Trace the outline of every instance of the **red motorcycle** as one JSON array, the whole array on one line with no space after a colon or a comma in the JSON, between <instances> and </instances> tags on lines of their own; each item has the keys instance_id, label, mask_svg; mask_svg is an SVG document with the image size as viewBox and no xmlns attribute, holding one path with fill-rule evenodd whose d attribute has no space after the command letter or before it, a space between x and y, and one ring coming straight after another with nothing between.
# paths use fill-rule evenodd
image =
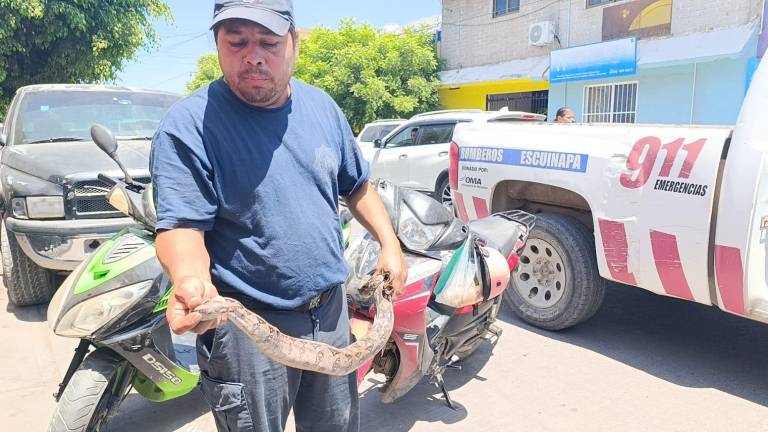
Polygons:
<instances>
[{"instance_id":1,"label":"red motorcycle","mask_svg":"<svg viewBox=\"0 0 768 432\"><path fill-rule=\"evenodd\" d=\"M405 253L409 274L404 293L394 302L394 327L390 338L382 351L358 369L358 384L372 370L387 376L381 401L389 404L408 392L425 376L441 390L449 407L456 409L442 381L444 371L472 354L485 339L499 337L503 331L494 324L502 302L502 292L508 287L510 274L518 264L527 236L534 224L536 217L521 211L498 213L465 225L440 203L421 193L396 187L385 181L378 181L377 187ZM351 269L346 284L353 333L357 339L362 337L373 324L375 311L369 300L364 300L356 294L375 268L380 246L369 234L365 233L361 240L347 250L346 257Z\"/></svg>"}]
</instances>

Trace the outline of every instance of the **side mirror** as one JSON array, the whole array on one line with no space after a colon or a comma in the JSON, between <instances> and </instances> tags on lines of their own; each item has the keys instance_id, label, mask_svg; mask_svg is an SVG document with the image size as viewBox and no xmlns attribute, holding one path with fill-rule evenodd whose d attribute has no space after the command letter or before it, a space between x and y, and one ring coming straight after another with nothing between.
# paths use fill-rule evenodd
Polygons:
<instances>
[{"instance_id":1,"label":"side mirror","mask_svg":"<svg viewBox=\"0 0 768 432\"><path fill-rule=\"evenodd\" d=\"M5 146L6 144L6 135L4 133L0 133L0 146Z\"/></svg>"},{"instance_id":2,"label":"side mirror","mask_svg":"<svg viewBox=\"0 0 768 432\"><path fill-rule=\"evenodd\" d=\"M376 139L374 142L374 148L382 148L383 146L383 144L382 139Z\"/></svg>"},{"instance_id":3,"label":"side mirror","mask_svg":"<svg viewBox=\"0 0 768 432\"><path fill-rule=\"evenodd\" d=\"M97 146L111 157L115 156L117 151L118 145L114 136L108 128L98 124L95 124L91 127L90 132L91 136Z\"/></svg>"}]
</instances>

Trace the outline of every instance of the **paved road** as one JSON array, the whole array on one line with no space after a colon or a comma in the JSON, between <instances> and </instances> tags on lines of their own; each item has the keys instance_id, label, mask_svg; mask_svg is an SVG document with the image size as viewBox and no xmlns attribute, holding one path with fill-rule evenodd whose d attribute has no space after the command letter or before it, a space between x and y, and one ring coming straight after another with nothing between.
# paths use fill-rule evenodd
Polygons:
<instances>
[{"instance_id":1,"label":"paved road","mask_svg":"<svg viewBox=\"0 0 768 432\"><path fill-rule=\"evenodd\" d=\"M768 349L766 325L727 315L712 308L658 296L636 289L613 285L608 293L605 305L591 321L569 331L551 334L529 327L504 310L501 322L504 334L495 348L486 343L461 371L451 371L446 377L452 396L463 408L456 412L447 409L435 388L423 383L394 405L382 405L376 387L381 381L375 376L364 385L361 398L364 431L383 431L749 431L768 430ZM75 341L52 336L45 323L46 307L15 308L7 304L6 291L0 287L0 431L44 431L55 404L50 396L67 366ZM112 431L214 431L213 420L197 393L163 404L152 404L131 393L113 421Z\"/></svg>"}]
</instances>

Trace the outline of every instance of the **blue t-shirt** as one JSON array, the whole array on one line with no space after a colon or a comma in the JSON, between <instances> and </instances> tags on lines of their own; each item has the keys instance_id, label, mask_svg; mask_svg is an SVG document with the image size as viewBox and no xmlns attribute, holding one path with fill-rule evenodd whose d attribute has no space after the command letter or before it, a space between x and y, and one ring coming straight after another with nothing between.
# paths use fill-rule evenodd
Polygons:
<instances>
[{"instance_id":1,"label":"blue t-shirt","mask_svg":"<svg viewBox=\"0 0 768 432\"><path fill-rule=\"evenodd\" d=\"M212 261L211 274L220 293L237 292L278 308L292 308L305 303L318 294L343 282L347 274L337 209L338 196L349 196L369 178L369 166L360 153L346 118L332 99L321 90L296 80L291 81L292 96L281 108L263 109L250 106L238 98L223 80L217 80L173 106L162 122L153 140L150 165L157 201L158 229L191 228L205 231L205 243Z\"/></svg>"}]
</instances>

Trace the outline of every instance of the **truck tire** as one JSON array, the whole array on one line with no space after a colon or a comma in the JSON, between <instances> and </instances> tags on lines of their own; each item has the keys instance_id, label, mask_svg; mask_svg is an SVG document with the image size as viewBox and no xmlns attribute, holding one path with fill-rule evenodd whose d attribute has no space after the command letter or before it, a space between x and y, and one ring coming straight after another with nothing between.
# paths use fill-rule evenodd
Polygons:
<instances>
[{"instance_id":1,"label":"truck tire","mask_svg":"<svg viewBox=\"0 0 768 432\"><path fill-rule=\"evenodd\" d=\"M48 302L55 291L52 272L47 269L40 267L24 253L14 235L8 232L3 221L0 239L0 252L2 256L3 282L8 291L9 302L18 306L34 305Z\"/></svg>"},{"instance_id":2,"label":"truck tire","mask_svg":"<svg viewBox=\"0 0 768 432\"><path fill-rule=\"evenodd\" d=\"M102 430L110 415L114 413L128 390L128 386L133 378L134 369L127 361L106 348L100 348L88 355L73 375L61 397L51 419L48 432L81 432Z\"/></svg>"},{"instance_id":3,"label":"truck tire","mask_svg":"<svg viewBox=\"0 0 768 432\"><path fill-rule=\"evenodd\" d=\"M593 236L587 228L572 217L558 214L542 214L537 216L536 224L529 236L519 265L512 274L509 287L504 292L504 298L520 318L534 326L549 330L562 330L578 324L588 319L596 313L603 301L605 293L605 280L600 277L596 261Z\"/></svg>"}]
</instances>

